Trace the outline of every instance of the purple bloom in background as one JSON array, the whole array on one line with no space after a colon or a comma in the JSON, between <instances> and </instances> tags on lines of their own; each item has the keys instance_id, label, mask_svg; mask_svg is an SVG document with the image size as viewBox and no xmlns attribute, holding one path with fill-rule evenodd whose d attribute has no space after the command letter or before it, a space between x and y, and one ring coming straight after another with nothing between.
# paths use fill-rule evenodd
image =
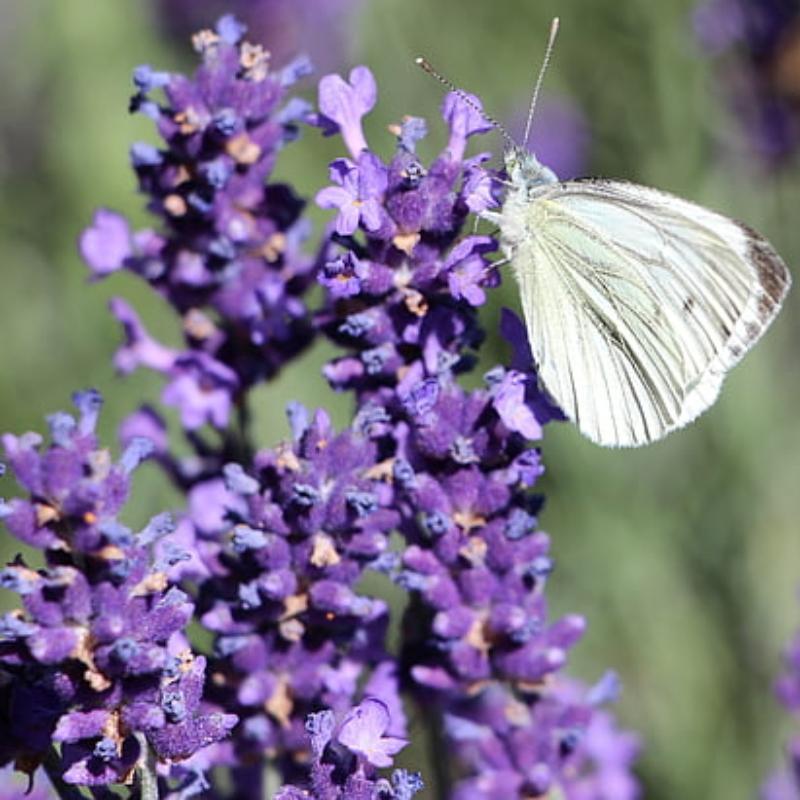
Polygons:
<instances>
[{"instance_id":1,"label":"purple bloom in background","mask_svg":"<svg viewBox=\"0 0 800 800\"><path fill-rule=\"evenodd\" d=\"M692 16L692 25L698 42L706 52L715 58L723 94L730 109L739 119L748 149L758 157L765 167L778 168L794 155L800 142L800 117L798 102L800 95L796 66L796 53L800 43L797 37L797 22L800 17L800 5L794 0L705 0L697 5Z\"/></svg>"},{"instance_id":2,"label":"purple bloom in background","mask_svg":"<svg viewBox=\"0 0 800 800\"><path fill-rule=\"evenodd\" d=\"M528 148L535 153L540 162L552 170L562 181L579 177L585 174L587 166L591 141L591 136L588 123L580 107L572 100L564 96L545 95L538 103L529 141Z\"/></svg>"},{"instance_id":3,"label":"purple bloom in background","mask_svg":"<svg viewBox=\"0 0 800 800\"><path fill-rule=\"evenodd\" d=\"M249 37L252 41L262 42L270 52L274 64L281 65L300 54L308 54L320 68L331 69L340 66L342 57L347 54L352 36L352 23L361 5L361 0L155 0L157 10L167 29L182 43L193 33L221 14L234 14L247 25Z\"/></svg>"},{"instance_id":4,"label":"purple bloom in background","mask_svg":"<svg viewBox=\"0 0 800 800\"><path fill-rule=\"evenodd\" d=\"M762 800L797 800L800 796L800 735L795 735L787 745L785 754L786 766L775 771L763 784L761 794ZM800 634L797 634L784 653L784 671L775 684L775 694L782 707L791 714L796 722L800 713Z\"/></svg>"},{"instance_id":5,"label":"purple bloom in background","mask_svg":"<svg viewBox=\"0 0 800 800\"><path fill-rule=\"evenodd\" d=\"M594 708L607 698L595 698L592 691L568 682L551 693L544 693L540 687L515 695L496 686L489 688L477 698L464 700L446 715L446 730L461 761L469 767L469 774L457 783L452 796L456 800L491 800L497 797L563 796L572 800L634 800L640 796L639 787L629 771L639 749L637 737L617 730L607 714Z\"/></svg>"}]
</instances>

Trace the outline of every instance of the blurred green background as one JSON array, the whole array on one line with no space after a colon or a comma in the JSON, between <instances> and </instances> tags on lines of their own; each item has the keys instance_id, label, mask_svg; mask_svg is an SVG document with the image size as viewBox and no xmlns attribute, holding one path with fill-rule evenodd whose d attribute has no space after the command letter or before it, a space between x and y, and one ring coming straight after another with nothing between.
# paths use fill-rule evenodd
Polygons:
<instances>
[{"instance_id":1,"label":"blurred green background","mask_svg":"<svg viewBox=\"0 0 800 800\"><path fill-rule=\"evenodd\" d=\"M575 652L574 672L591 681L609 666L619 671L626 689L617 710L624 724L641 732L646 748L640 765L647 798L701 797L734 799L754 797L763 775L777 764L792 723L774 703L771 688L784 646L800 617L795 591L800 584L800 429L796 411L800 397L798 291L772 330L728 380L718 404L696 424L659 444L637 451L607 451L585 442L569 425L551 426L543 442L548 503L541 521L553 538L558 567L549 587L555 613L577 611L589 617L589 632ZM177 342L177 329L160 303L131 279L117 274L103 284L88 284L74 241L98 204L118 209L140 223L145 220L126 157L134 139L155 141L147 120L127 115L131 68L143 61L171 71L192 67L192 53L153 5L145 0L0 0L0 392L0 429L17 432L44 428L43 415L68 406L71 390L91 385L102 389L107 401L101 428L110 441L120 420L144 399L157 400L160 381L142 372L120 380L109 365L119 335L105 308L109 295L122 293L137 306L156 335ZM364 0L343 30L342 42L316 37L326 67L367 63L377 76L381 98L367 125L372 147L388 156L393 144L385 126L408 112L431 120L426 155L442 144L444 133L438 117L441 88L413 66L413 56L422 52L502 119L516 119L526 106L552 15L560 15L563 29L546 85L547 94L568 98L584 111L591 139L587 173L625 178L663 188L747 221L770 238L791 266L800 263L800 226L794 215L800 199L800 174L789 166L766 172L737 140L737 124L721 96L719 78L726 65L708 59L691 35L691 0L596 0L586 3L546 0ZM347 421L347 402L331 396L317 372L328 351L320 346L257 396L259 444L270 445L286 433L281 410L288 398L335 407L339 423ZM287 150L278 171L308 196L326 183L328 159L339 154L340 143L307 130L301 142ZM178 502L149 466L137 480L131 523ZM513 284L507 280L501 296L484 318L493 337L486 363L507 357L496 336L499 304L517 305ZM208 3L208 23L226 2ZM1 495L13 494L12 480L6 477ZM193 0L193 16L205 3ZM313 100L313 83L302 89ZM5 556L17 549L5 541Z\"/></svg>"}]
</instances>

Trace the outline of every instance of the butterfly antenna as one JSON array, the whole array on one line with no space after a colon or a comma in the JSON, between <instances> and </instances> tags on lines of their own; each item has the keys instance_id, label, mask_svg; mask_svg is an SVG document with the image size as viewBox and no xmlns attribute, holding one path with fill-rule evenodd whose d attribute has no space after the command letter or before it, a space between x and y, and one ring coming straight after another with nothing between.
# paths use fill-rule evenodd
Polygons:
<instances>
[{"instance_id":1,"label":"butterfly antenna","mask_svg":"<svg viewBox=\"0 0 800 800\"><path fill-rule=\"evenodd\" d=\"M559 27L559 18L555 17L552 21L547 45L542 65L539 71L529 108L522 145L523 149L526 149L530 134L535 110L545 74L550 62Z\"/></svg>"},{"instance_id":2,"label":"butterfly antenna","mask_svg":"<svg viewBox=\"0 0 800 800\"><path fill-rule=\"evenodd\" d=\"M500 132L507 143L512 147L517 147L516 143L507 130L499 121L487 113L469 96L452 82L435 69L424 57L417 57L414 63L454 93L467 105L479 114L493 127Z\"/></svg>"}]
</instances>

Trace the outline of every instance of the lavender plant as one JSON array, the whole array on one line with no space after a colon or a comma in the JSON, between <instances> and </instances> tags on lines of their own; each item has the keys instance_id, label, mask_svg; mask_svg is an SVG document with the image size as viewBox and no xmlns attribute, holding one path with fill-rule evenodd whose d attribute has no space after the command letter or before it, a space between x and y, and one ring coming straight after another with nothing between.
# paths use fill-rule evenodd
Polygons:
<instances>
[{"instance_id":1,"label":"lavender plant","mask_svg":"<svg viewBox=\"0 0 800 800\"><path fill-rule=\"evenodd\" d=\"M484 337L477 312L502 278L490 258L499 245L492 235L464 232L470 215L498 204L498 185L486 152L467 157L469 140L488 130L477 99L447 95L442 107L447 143L429 165L415 151L428 126L413 116L392 127L397 145L387 160L369 148L361 123L378 99L375 81L367 67L321 78L317 111L287 91L309 68L302 60L276 70L265 50L244 40L244 27L228 15L193 39L202 62L193 78L138 67L131 109L153 118L163 145L134 144L131 161L158 228L136 231L115 211L99 210L79 246L95 279L125 269L148 283L176 312L185 338L181 348L169 348L149 335L132 306L119 297L110 305L125 334L114 363L124 374L143 365L165 376L161 403L176 407L189 455L182 455L158 410L143 405L121 425L122 457L115 463L93 434L100 401L95 391L76 394L80 417L53 415L49 448L34 434L4 437L7 458L27 496L1 504L0 513L11 534L44 554L41 570L18 558L2 571L2 585L20 595L20 609L5 616L0 631L0 706L9 731L0 753L29 774L43 764L58 797L77 797L77 786L103 798L119 783L144 798L216 797L339 800L408 800L423 787L419 773L394 767L394 756L409 740L409 718L422 721L439 749L428 783L436 797L564 797L576 800L627 800L640 794L631 769L639 748L637 737L618 729L605 706L618 692L612 673L590 688L564 676L569 653L586 629L582 616L550 617L545 589L553 567L549 537L537 527L542 498L533 491L544 467L535 443L559 413L538 390L521 321L506 311L502 328L514 351L512 363L486 372L481 388L467 389L461 377L474 369ZM253 440L250 425L252 389L298 358L317 334L327 337L340 352L323 370L332 388L353 396L352 422L336 432L327 413L289 404L291 440L268 448ZM309 231L294 189L270 179L279 152L295 141L301 123L341 137L347 152L330 165L330 181L315 201L336 213L312 257L302 250ZM160 514L136 534L120 521L132 471L142 459L153 459L186 498L176 519ZM392 581L408 597L405 610L390 605L363 581L370 573ZM388 647L387 626L402 613L399 648ZM312 307L309 289L320 284L323 299Z\"/></svg>"}]
</instances>

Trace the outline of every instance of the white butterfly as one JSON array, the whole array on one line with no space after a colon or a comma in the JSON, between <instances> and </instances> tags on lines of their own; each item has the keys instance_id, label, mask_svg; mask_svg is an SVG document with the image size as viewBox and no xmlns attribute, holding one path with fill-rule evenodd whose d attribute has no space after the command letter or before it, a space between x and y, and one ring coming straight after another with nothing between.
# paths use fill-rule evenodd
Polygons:
<instances>
[{"instance_id":1,"label":"white butterfly","mask_svg":"<svg viewBox=\"0 0 800 800\"><path fill-rule=\"evenodd\" d=\"M517 277L529 340L542 385L585 436L604 446L637 446L650 443L689 423L715 401L725 375L757 341L775 317L791 282L785 263L766 240L747 226L700 206L658 190L618 181L597 179L560 182L530 154L515 148L507 152L506 167L511 184L500 214L488 214L499 226L503 245Z\"/></svg>"},{"instance_id":2,"label":"white butterfly","mask_svg":"<svg viewBox=\"0 0 800 800\"><path fill-rule=\"evenodd\" d=\"M541 384L585 436L603 446L638 446L651 443L692 421L715 401L725 375L757 341L775 317L792 281L785 264L769 243L746 225L667 193L621 181L594 179L561 182L531 154L515 144L504 128L421 57L416 63L451 89L496 127L511 145L505 158L509 189L500 213L483 211L481 216L499 225L501 242L518 280L529 341ZM524 141L528 138L536 102L558 28L556 18L530 105Z\"/></svg>"}]
</instances>

